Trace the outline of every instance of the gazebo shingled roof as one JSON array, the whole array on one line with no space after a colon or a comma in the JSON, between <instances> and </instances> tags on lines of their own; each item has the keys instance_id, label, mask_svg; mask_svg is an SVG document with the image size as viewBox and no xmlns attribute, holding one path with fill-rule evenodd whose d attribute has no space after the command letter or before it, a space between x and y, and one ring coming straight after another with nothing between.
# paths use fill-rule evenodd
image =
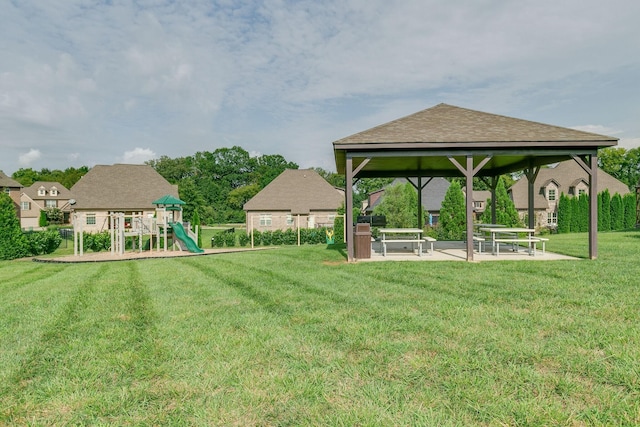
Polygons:
<instances>
[{"instance_id":1,"label":"gazebo shingled roof","mask_svg":"<svg viewBox=\"0 0 640 427\"><path fill-rule=\"evenodd\" d=\"M470 178L477 176L494 178L502 174L523 170L532 184L540 166L574 158L587 172L597 169L597 149L617 145L617 138L462 108L445 104L439 104L433 107L341 139L333 142L337 172L347 177L347 207L352 206L352 191L353 179L364 177L404 177L459 176ZM470 219L468 222L467 256L469 260L473 260ZM596 256L595 231L590 234L590 252L592 259ZM353 259L353 236L347 233L349 260ZM591 207L591 215L597 216L596 204ZM347 209L347 225L352 221L349 208ZM590 182L596 187L596 176ZM469 182L467 189L472 190Z\"/></svg>"}]
</instances>

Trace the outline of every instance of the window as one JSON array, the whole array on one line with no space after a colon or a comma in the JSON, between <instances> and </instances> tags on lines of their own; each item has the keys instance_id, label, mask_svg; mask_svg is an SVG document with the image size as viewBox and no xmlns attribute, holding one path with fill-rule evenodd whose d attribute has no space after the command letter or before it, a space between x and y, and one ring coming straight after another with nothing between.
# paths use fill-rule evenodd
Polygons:
<instances>
[{"instance_id":1,"label":"window","mask_svg":"<svg viewBox=\"0 0 640 427\"><path fill-rule=\"evenodd\" d=\"M260 226L271 226L272 222L272 215L270 214L260 214Z\"/></svg>"},{"instance_id":2,"label":"window","mask_svg":"<svg viewBox=\"0 0 640 427\"><path fill-rule=\"evenodd\" d=\"M52 196L56 196L58 195L58 191L56 187L54 186L52 187L51 187L50 191L50 195Z\"/></svg>"},{"instance_id":3,"label":"window","mask_svg":"<svg viewBox=\"0 0 640 427\"><path fill-rule=\"evenodd\" d=\"M286 224L289 226L293 226L294 224L294 219L292 214L287 214Z\"/></svg>"},{"instance_id":4,"label":"window","mask_svg":"<svg viewBox=\"0 0 640 427\"><path fill-rule=\"evenodd\" d=\"M86 219L86 224L89 225L95 225L96 223L96 218L95 214L87 214Z\"/></svg>"},{"instance_id":5,"label":"window","mask_svg":"<svg viewBox=\"0 0 640 427\"><path fill-rule=\"evenodd\" d=\"M473 203L473 207L477 209L482 209L483 205L483 202L481 201L474 201Z\"/></svg>"},{"instance_id":6,"label":"window","mask_svg":"<svg viewBox=\"0 0 640 427\"><path fill-rule=\"evenodd\" d=\"M556 225L557 223L557 213L555 212L548 212L547 215L547 224L550 225Z\"/></svg>"},{"instance_id":7,"label":"window","mask_svg":"<svg viewBox=\"0 0 640 427\"><path fill-rule=\"evenodd\" d=\"M548 200L551 201L555 201L556 199L556 190L554 189L549 189L548 192Z\"/></svg>"},{"instance_id":8,"label":"window","mask_svg":"<svg viewBox=\"0 0 640 427\"><path fill-rule=\"evenodd\" d=\"M38 196L45 196L46 194L46 190L42 185L40 188L39 186L38 192Z\"/></svg>"},{"instance_id":9,"label":"window","mask_svg":"<svg viewBox=\"0 0 640 427\"><path fill-rule=\"evenodd\" d=\"M57 201L55 200L46 200L45 203L45 207L48 208L56 208L57 206Z\"/></svg>"},{"instance_id":10,"label":"window","mask_svg":"<svg viewBox=\"0 0 640 427\"><path fill-rule=\"evenodd\" d=\"M586 194L586 190L584 189L579 189L578 194L580 196L584 195Z\"/></svg>"},{"instance_id":11,"label":"window","mask_svg":"<svg viewBox=\"0 0 640 427\"><path fill-rule=\"evenodd\" d=\"M21 210L26 211L30 210L30 202L26 201L22 201L24 202L21 202Z\"/></svg>"},{"instance_id":12,"label":"window","mask_svg":"<svg viewBox=\"0 0 640 427\"><path fill-rule=\"evenodd\" d=\"M6 194L10 194L11 190L11 188L9 187L4 187L4 191Z\"/></svg>"}]
</instances>

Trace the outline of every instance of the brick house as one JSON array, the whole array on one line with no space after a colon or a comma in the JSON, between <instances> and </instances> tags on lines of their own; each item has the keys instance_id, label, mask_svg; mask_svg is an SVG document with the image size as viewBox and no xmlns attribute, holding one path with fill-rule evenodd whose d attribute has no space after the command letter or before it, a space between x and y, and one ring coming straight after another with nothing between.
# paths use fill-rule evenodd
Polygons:
<instances>
[{"instance_id":1,"label":"brick house","mask_svg":"<svg viewBox=\"0 0 640 427\"><path fill-rule=\"evenodd\" d=\"M262 231L279 229L284 230L291 228L312 228L324 226L332 226L338 210L344 201L344 192L334 187L312 169L287 169L277 177L244 205L246 220L247 231L254 229Z\"/></svg>"},{"instance_id":2,"label":"brick house","mask_svg":"<svg viewBox=\"0 0 640 427\"><path fill-rule=\"evenodd\" d=\"M68 224L71 210L70 200L74 199L71 192L59 182L51 182L37 181L30 186L23 189L20 199L21 221L21 227L24 229L35 229L39 228L39 224L40 212L48 208L59 208L63 215L62 223Z\"/></svg>"},{"instance_id":3,"label":"brick house","mask_svg":"<svg viewBox=\"0 0 640 427\"><path fill-rule=\"evenodd\" d=\"M557 204L562 193L571 197L589 193L589 180L587 174L578 163L573 160L568 160L548 168L541 168L534 182L534 202L535 224L536 228L543 227L553 228L557 226ZM526 179L519 179L508 191L520 216L523 220L527 214L528 192ZM608 190L611 195L618 193L622 196L630 192L627 185L602 170L597 169L598 191Z\"/></svg>"},{"instance_id":4,"label":"brick house","mask_svg":"<svg viewBox=\"0 0 640 427\"><path fill-rule=\"evenodd\" d=\"M0 190L9 195L13 201L18 217L20 217L20 197L23 186L18 182L9 177L0 170Z\"/></svg>"},{"instance_id":5,"label":"brick house","mask_svg":"<svg viewBox=\"0 0 640 427\"><path fill-rule=\"evenodd\" d=\"M73 211L82 217L84 231L91 232L98 232L109 229L109 215L116 212L122 212L126 215L148 217L156 216L156 207L152 202L164 196L169 195L179 198L177 185L171 184L149 165L114 164L116 165L96 165L70 189L76 200Z\"/></svg>"}]
</instances>

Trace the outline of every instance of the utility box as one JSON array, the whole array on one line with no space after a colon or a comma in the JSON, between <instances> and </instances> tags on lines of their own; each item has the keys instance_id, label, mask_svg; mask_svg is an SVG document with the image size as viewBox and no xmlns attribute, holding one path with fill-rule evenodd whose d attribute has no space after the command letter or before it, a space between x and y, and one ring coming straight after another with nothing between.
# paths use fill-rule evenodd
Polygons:
<instances>
[{"instance_id":1,"label":"utility box","mask_svg":"<svg viewBox=\"0 0 640 427\"><path fill-rule=\"evenodd\" d=\"M366 259L371 258L371 227L369 223L356 223L355 240L355 259Z\"/></svg>"}]
</instances>

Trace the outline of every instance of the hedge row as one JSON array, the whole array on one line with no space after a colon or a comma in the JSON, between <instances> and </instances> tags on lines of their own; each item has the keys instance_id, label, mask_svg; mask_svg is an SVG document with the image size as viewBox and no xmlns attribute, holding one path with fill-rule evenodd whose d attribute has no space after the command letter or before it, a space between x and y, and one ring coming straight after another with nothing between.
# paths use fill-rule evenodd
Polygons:
<instances>
[{"instance_id":1,"label":"hedge row","mask_svg":"<svg viewBox=\"0 0 640 427\"><path fill-rule=\"evenodd\" d=\"M288 229L286 230L269 230L265 231L253 230L253 242L254 246L291 245L298 245L298 229ZM321 227L322 228L304 229L300 229L300 244L326 244L328 234L334 236L334 243L342 243L342 233L337 237L333 232L333 228ZM238 244L243 248L251 243L251 235L243 233L219 233L213 235L212 242L212 246L217 247L232 247Z\"/></svg>"}]
</instances>

